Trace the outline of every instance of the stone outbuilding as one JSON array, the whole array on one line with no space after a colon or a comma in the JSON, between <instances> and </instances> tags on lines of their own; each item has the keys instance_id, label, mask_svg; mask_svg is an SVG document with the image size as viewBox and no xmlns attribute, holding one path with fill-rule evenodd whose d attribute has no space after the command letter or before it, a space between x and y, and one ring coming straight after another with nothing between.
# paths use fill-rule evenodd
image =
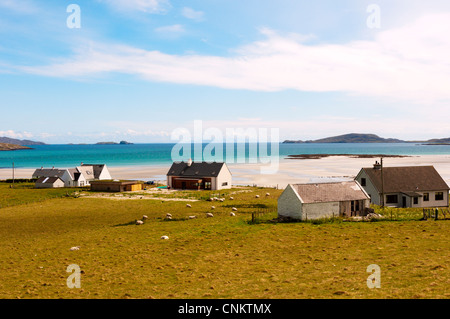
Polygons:
<instances>
[{"instance_id":1,"label":"stone outbuilding","mask_svg":"<svg viewBox=\"0 0 450 319\"><path fill-rule=\"evenodd\" d=\"M354 181L346 181L346 182L306 184L289 184L280 196L278 200L278 217L283 218L290 218L296 220L307 220L336 217L362 216L366 215L365 208L369 208L370 204L370 198L358 182Z\"/></svg>"}]
</instances>

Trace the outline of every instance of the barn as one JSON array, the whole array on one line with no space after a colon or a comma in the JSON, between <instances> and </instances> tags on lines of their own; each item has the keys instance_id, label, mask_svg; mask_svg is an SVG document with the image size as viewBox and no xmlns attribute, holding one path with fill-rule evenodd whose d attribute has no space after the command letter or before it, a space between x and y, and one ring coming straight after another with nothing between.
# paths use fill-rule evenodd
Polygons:
<instances>
[{"instance_id":1,"label":"barn","mask_svg":"<svg viewBox=\"0 0 450 319\"><path fill-rule=\"evenodd\" d=\"M346 182L311 184L289 184L280 196L278 200L278 217L290 218L296 220L309 220L323 218L351 216L361 216L365 214L365 208L368 208L370 204L370 198L361 186L355 181L346 181Z\"/></svg>"},{"instance_id":2,"label":"barn","mask_svg":"<svg viewBox=\"0 0 450 319\"><path fill-rule=\"evenodd\" d=\"M90 185L91 185L91 191L114 192L136 191L143 190L143 182L137 181L129 181L107 180L99 180L97 181L91 181Z\"/></svg>"}]
</instances>

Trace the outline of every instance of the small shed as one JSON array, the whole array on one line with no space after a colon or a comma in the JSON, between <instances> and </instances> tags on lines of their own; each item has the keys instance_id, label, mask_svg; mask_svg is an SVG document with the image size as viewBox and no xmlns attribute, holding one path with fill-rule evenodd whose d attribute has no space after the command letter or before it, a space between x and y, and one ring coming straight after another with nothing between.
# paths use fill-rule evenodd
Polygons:
<instances>
[{"instance_id":1,"label":"small shed","mask_svg":"<svg viewBox=\"0 0 450 319\"><path fill-rule=\"evenodd\" d=\"M91 181L90 185L92 191L115 192L138 191L143 189L143 182L139 181L127 181L105 180L99 180L97 181Z\"/></svg>"},{"instance_id":2,"label":"small shed","mask_svg":"<svg viewBox=\"0 0 450 319\"><path fill-rule=\"evenodd\" d=\"M323 218L351 216L361 216L365 214L365 208L368 208L370 204L370 198L361 186L355 181L350 181L346 182L313 184L289 184L280 196L278 200L278 217L286 217L297 220L307 220Z\"/></svg>"},{"instance_id":3,"label":"small shed","mask_svg":"<svg viewBox=\"0 0 450 319\"><path fill-rule=\"evenodd\" d=\"M60 188L65 186L64 181L59 177L42 177L38 178L35 184L35 188Z\"/></svg>"}]
</instances>

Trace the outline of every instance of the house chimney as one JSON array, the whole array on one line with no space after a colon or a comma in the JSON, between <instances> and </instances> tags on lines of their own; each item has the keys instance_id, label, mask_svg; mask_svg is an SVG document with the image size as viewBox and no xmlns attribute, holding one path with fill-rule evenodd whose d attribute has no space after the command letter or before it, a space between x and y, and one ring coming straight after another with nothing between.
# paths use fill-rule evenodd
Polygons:
<instances>
[{"instance_id":1,"label":"house chimney","mask_svg":"<svg viewBox=\"0 0 450 319\"><path fill-rule=\"evenodd\" d=\"M192 164L192 159L190 158L187 162L187 166L190 167Z\"/></svg>"},{"instance_id":2,"label":"house chimney","mask_svg":"<svg viewBox=\"0 0 450 319\"><path fill-rule=\"evenodd\" d=\"M380 170L382 166L377 160L373 166L374 169Z\"/></svg>"}]
</instances>

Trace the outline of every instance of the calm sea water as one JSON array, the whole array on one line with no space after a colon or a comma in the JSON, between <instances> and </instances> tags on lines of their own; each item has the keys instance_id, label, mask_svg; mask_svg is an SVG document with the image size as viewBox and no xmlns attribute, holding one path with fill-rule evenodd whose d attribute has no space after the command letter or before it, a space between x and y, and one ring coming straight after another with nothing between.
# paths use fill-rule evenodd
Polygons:
<instances>
[{"instance_id":1,"label":"calm sea water","mask_svg":"<svg viewBox=\"0 0 450 319\"><path fill-rule=\"evenodd\" d=\"M131 145L51 145L33 146L33 150L8 151L0 152L0 168L10 168L13 161L17 168L55 167L60 168L73 167L82 163L98 164L104 163L112 167L117 166L168 165L172 163L171 153L175 144L135 144ZM366 144L279 144L279 158L284 158L289 155L302 154L373 154L404 155L450 155L450 145L439 145L431 146L411 143L387 144L370 143ZM235 147L235 161L258 161L258 157L249 152L250 147L247 143L245 154L240 154ZM227 146L223 146L224 152ZM268 152L270 156L270 145Z\"/></svg>"}]
</instances>

